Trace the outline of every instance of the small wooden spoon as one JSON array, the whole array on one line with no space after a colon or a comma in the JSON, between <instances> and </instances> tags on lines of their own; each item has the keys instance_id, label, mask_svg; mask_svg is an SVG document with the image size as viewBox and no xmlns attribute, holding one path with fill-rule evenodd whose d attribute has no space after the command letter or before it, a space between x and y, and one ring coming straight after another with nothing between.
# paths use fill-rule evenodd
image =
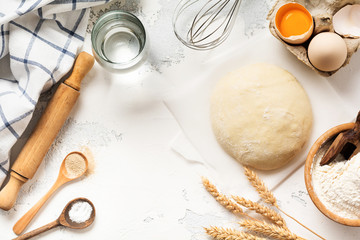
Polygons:
<instances>
[{"instance_id":1,"label":"small wooden spoon","mask_svg":"<svg viewBox=\"0 0 360 240\"><path fill-rule=\"evenodd\" d=\"M95 208L92 202L89 200L85 198L76 198L71 201L66 205L58 219L43 226L39 228L24 234L12 240L22 240L29 239L39 234L49 230L58 226L63 226L75 229L82 229L87 227L91 225L93 222L95 218ZM69 211L70 211L72 206L78 202L86 202L90 204L92 208L92 211L90 217L85 221L80 223L72 221L69 215Z\"/></svg>"},{"instance_id":2,"label":"small wooden spoon","mask_svg":"<svg viewBox=\"0 0 360 240\"><path fill-rule=\"evenodd\" d=\"M49 191L27 212L24 216L17 221L13 228L14 233L18 235L22 233L43 205L58 188L64 184L72 180L76 179L80 177L86 172L88 165L87 159L85 155L84 155L80 152L71 152L66 156L61 165L58 177L56 181ZM82 157L85 163L85 166L84 171L80 172L76 175L72 174L67 171L66 164L65 164L67 159L71 156L76 156L72 154L76 154Z\"/></svg>"}]
</instances>

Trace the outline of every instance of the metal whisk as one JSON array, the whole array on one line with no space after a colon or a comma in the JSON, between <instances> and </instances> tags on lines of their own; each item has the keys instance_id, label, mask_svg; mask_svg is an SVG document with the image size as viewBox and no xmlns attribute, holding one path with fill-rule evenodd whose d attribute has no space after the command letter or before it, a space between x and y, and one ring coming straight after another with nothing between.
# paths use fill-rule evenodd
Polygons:
<instances>
[{"instance_id":1,"label":"metal whisk","mask_svg":"<svg viewBox=\"0 0 360 240\"><path fill-rule=\"evenodd\" d=\"M181 0L175 10L173 18L173 26L175 34L180 41L188 47L197 50L205 50L214 48L223 42L228 36L233 26L240 6L241 0Z\"/></svg>"}]
</instances>

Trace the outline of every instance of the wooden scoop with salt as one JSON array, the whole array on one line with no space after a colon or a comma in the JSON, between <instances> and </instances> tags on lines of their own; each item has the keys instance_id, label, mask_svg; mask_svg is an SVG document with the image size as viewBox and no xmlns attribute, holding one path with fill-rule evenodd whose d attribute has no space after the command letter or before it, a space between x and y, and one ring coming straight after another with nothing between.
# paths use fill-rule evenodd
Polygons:
<instances>
[{"instance_id":1,"label":"wooden scoop with salt","mask_svg":"<svg viewBox=\"0 0 360 240\"><path fill-rule=\"evenodd\" d=\"M88 165L87 159L83 153L79 152L71 152L66 156L61 165L58 177L56 181L49 191L21 218L16 223L13 228L14 233L18 235L22 233L33 218L43 205L56 190L61 186L66 183L70 181L78 178L82 176L86 172Z\"/></svg>"},{"instance_id":2,"label":"wooden scoop with salt","mask_svg":"<svg viewBox=\"0 0 360 240\"><path fill-rule=\"evenodd\" d=\"M56 220L49 223L41 227L24 234L12 240L24 240L29 239L39 234L59 226L62 226L74 229L81 229L85 228L89 226L94 222L95 216L95 208L92 202L85 198L76 198L68 203L63 210L60 216ZM80 208L75 205L81 205ZM75 220L72 218L74 216Z\"/></svg>"}]
</instances>

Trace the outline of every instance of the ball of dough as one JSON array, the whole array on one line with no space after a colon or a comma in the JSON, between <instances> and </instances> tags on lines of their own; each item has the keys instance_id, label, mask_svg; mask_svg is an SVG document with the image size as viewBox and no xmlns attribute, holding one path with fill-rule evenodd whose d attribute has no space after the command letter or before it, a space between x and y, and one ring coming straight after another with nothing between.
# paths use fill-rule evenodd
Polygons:
<instances>
[{"instance_id":1,"label":"ball of dough","mask_svg":"<svg viewBox=\"0 0 360 240\"><path fill-rule=\"evenodd\" d=\"M278 168L289 162L302 149L310 134L312 123L312 112L310 103L306 93L294 76L285 70L274 65L260 63L243 67L228 74L219 81L215 87L211 99L210 114L213 130L217 140L226 152L241 163L258 169L269 170Z\"/></svg>"}]
</instances>

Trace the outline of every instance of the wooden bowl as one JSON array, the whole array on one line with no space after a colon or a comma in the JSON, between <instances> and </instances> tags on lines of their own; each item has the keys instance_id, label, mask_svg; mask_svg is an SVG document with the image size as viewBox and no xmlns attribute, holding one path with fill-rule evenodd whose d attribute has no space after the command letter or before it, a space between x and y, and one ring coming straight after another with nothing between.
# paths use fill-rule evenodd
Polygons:
<instances>
[{"instance_id":1,"label":"wooden bowl","mask_svg":"<svg viewBox=\"0 0 360 240\"><path fill-rule=\"evenodd\" d=\"M312 174L311 176L313 161L315 156L323 144L328 141L333 141L336 136L340 133L354 127L354 123L346 123L332 128L319 137L313 145L310 150L307 157L305 165L305 182L307 190L311 199L317 208L326 216L332 220L339 223L349 226L360 226L360 219L349 219L341 217L327 209L323 203L319 199L314 191L312 183Z\"/></svg>"}]
</instances>

